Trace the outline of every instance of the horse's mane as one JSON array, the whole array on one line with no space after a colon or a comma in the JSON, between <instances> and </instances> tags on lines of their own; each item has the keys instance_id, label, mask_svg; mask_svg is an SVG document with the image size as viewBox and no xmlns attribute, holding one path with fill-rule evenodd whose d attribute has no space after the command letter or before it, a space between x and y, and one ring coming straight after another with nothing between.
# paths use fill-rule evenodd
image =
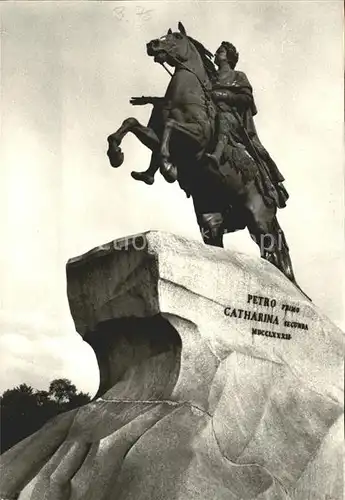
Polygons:
<instances>
[{"instance_id":1,"label":"horse's mane","mask_svg":"<svg viewBox=\"0 0 345 500\"><path fill-rule=\"evenodd\" d=\"M194 45L200 56L207 74L212 83L214 81L217 79L217 71L215 66L212 60L213 56L213 54L207 49L206 49L202 43L194 39L190 36L186 36L193 45Z\"/></svg>"}]
</instances>

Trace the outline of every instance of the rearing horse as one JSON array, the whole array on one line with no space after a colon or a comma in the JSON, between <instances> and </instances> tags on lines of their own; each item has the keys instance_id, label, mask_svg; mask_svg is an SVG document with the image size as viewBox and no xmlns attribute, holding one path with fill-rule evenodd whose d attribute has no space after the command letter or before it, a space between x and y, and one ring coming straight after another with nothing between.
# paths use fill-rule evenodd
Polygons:
<instances>
[{"instance_id":1,"label":"rearing horse","mask_svg":"<svg viewBox=\"0 0 345 500\"><path fill-rule=\"evenodd\" d=\"M225 232L232 232L247 227L253 240L260 246L261 256L277 267L300 289L295 279L286 239L276 217L277 207L266 203L254 179L245 178L244 174L227 161L223 162L219 169L212 165L205 154L213 150L215 143L215 128L217 109L211 98L211 71L202 45L188 36L183 26L179 22L179 32L169 30L165 36L151 41L147 44L147 53L159 64L167 63L175 69L163 99L161 126L158 130L141 125L135 117L126 118L118 130L108 137L109 148L108 155L111 165L116 168L122 164L124 157L120 145L125 135L130 132L152 151L160 165L161 172L168 182L172 182L176 176L181 188L192 196L195 212L204 242L210 245L223 247L223 236ZM268 249L264 243L268 235L271 243Z\"/></svg>"}]
</instances>

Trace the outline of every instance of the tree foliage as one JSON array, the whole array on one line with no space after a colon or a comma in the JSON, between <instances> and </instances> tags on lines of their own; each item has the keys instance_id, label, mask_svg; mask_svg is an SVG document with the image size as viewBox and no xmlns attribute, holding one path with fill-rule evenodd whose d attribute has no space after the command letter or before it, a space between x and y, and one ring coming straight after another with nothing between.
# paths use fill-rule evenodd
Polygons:
<instances>
[{"instance_id":1,"label":"tree foliage","mask_svg":"<svg viewBox=\"0 0 345 500\"><path fill-rule=\"evenodd\" d=\"M54 379L50 384L49 388L49 392L51 396L58 404L65 403L73 399L77 393L77 390L75 385L71 383L68 379Z\"/></svg>"},{"instance_id":2,"label":"tree foliage","mask_svg":"<svg viewBox=\"0 0 345 500\"><path fill-rule=\"evenodd\" d=\"M40 428L50 419L63 412L76 408L89 402L90 398L89 394L78 391L75 385L69 379L55 379L50 384L48 391L42 390L36 390L24 383L12 389L6 390L0 398L1 412L1 454L5 451Z\"/></svg>"}]
</instances>

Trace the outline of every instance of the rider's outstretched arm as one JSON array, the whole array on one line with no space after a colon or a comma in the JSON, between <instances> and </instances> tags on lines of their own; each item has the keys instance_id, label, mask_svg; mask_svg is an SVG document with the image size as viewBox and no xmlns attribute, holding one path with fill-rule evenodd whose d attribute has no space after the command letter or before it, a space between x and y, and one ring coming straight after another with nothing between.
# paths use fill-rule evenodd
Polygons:
<instances>
[{"instance_id":1,"label":"rider's outstretched arm","mask_svg":"<svg viewBox=\"0 0 345 500\"><path fill-rule=\"evenodd\" d=\"M133 97L130 99L130 103L133 105L142 105L151 104L155 106L156 105L160 104L165 99L162 97L143 96L139 97Z\"/></svg>"}]
</instances>

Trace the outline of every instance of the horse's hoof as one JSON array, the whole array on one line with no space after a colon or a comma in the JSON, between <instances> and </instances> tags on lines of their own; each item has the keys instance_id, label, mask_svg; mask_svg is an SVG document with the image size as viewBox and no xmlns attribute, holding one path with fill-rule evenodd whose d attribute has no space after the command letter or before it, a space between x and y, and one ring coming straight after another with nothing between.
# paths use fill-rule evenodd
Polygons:
<instances>
[{"instance_id":1,"label":"horse's hoof","mask_svg":"<svg viewBox=\"0 0 345 500\"><path fill-rule=\"evenodd\" d=\"M107 153L110 163L113 168L117 168L121 166L124 160L124 155L120 147L116 146L110 144Z\"/></svg>"},{"instance_id":2,"label":"horse's hoof","mask_svg":"<svg viewBox=\"0 0 345 500\"><path fill-rule=\"evenodd\" d=\"M168 162L164 162L162 166L160 168L160 172L164 178L168 183L172 183L176 181L177 179L177 168L172 163Z\"/></svg>"},{"instance_id":3,"label":"horse's hoof","mask_svg":"<svg viewBox=\"0 0 345 500\"><path fill-rule=\"evenodd\" d=\"M139 172L133 171L132 170L131 175L135 180L142 181L149 185L152 185L154 182L154 177L144 172Z\"/></svg>"}]
</instances>

